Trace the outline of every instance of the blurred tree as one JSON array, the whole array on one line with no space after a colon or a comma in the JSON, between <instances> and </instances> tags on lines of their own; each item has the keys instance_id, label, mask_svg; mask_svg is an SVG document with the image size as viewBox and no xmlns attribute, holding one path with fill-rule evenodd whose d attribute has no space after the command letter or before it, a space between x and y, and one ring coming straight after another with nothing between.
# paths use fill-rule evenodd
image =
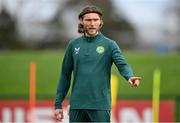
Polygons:
<instances>
[{"instance_id":1,"label":"blurred tree","mask_svg":"<svg viewBox=\"0 0 180 123\"><path fill-rule=\"evenodd\" d=\"M134 39L135 39L134 33L134 29L132 25L122 16L121 15L116 13L115 9L111 0L104 0L106 1L98 0L88 0L84 1L80 0L68 0L65 5L64 8L68 9L73 8L81 8L87 5L94 5L100 8L103 12L103 18L104 24L102 30L103 33L107 36L119 42L116 42L122 46L120 47L126 48L130 48L135 43L136 43Z\"/></svg>"},{"instance_id":2,"label":"blurred tree","mask_svg":"<svg viewBox=\"0 0 180 123\"><path fill-rule=\"evenodd\" d=\"M180 52L180 0L175 0L173 1L172 2L172 3L168 5L165 11L166 25L166 39L168 40L169 44L169 49L176 52Z\"/></svg>"},{"instance_id":3,"label":"blurred tree","mask_svg":"<svg viewBox=\"0 0 180 123\"><path fill-rule=\"evenodd\" d=\"M78 0L61 0L64 2L60 2L57 0L57 3L59 7L56 6L55 14L48 21L44 21L40 19L38 19L42 21L37 21L32 22L28 20L26 22L25 20L21 21L23 19L16 15L21 15L16 13L15 17L16 19L12 18L10 14L4 8L0 13L0 49L13 49L26 48L39 49L52 48L50 49L59 48L64 48L68 40L77 35L77 33L75 29L78 25L78 15L81 8L87 5L94 5L99 7L103 12L103 18L104 24L102 28L102 32L107 36L117 41L117 42L123 49L127 49L132 47L136 43L135 36L135 32L133 26L119 13L115 13L117 12L113 5L113 1L109 0L101 1L103 0L84 0L86 1ZM29 2L20 0L18 8L25 8L26 5L34 2L33 0L29 3ZM45 4L49 0L45 1L41 1L38 5ZM34 9L32 5L32 10L39 9L36 5ZM19 12L24 9L20 9L16 12ZM17 34L17 30L19 31L19 35Z\"/></svg>"},{"instance_id":4,"label":"blurred tree","mask_svg":"<svg viewBox=\"0 0 180 123\"><path fill-rule=\"evenodd\" d=\"M16 31L16 24L15 20L13 20L6 10L5 11L4 7L0 13L0 49L17 49L25 47L22 44L22 42L19 42L17 38Z\"/></svg>"},{"instance_id":5,"label":"blurred tree","mask_svg":"<svg viewBox=\"0 0 180 123\"><path fill-rule=\"evenodd\" d=\"M177 52L180 52L180 0L175 0L175 5L174 10L176 15L177 21L176 19L177 24L176 22L177 26L177 29L176 32L177 30L176 34L177 38L176 36L177 46Z\"/></svg>"}]
</instances>

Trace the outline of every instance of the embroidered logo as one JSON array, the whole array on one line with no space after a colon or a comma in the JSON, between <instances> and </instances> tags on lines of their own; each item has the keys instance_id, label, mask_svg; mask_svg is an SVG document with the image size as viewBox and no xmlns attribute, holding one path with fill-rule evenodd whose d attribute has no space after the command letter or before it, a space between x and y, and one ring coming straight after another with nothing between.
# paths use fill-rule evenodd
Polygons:
<instances>
[{"instance_id":1,"label":"embroidered logo","mask_svg":"<svg viewBox=\"0 0 180 123\"><path fill-rule=\"evenodd\" d=\"M105 50L103 46L99 46L96 48L96 52L100 54L104 53L104 49Z\"/></svg>"},{"instance_id":2,"label":"embroidered logo","mask_svg":"<svg viewBox=\"0 0 180 123\"><path fill-rule=\"evenodd\" d=\"M75 49L75 54L79 54L80 47L76 48Z\"/></svg>"}]
</instances>

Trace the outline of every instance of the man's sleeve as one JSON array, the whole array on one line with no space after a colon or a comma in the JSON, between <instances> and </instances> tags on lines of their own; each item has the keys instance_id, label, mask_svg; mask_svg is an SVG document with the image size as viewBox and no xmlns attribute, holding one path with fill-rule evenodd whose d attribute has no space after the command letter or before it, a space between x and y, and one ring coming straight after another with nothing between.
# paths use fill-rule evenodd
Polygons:
<instances>
[{"instance_id":1,"label":"man's sleeve","mask_svg":"<svg viewBox=\"0 0 180 123\"><path fill-rule=\"evenodd\" d=\"M122 76L127 80L131 77L134 76L133 73L133 72L130 66L125 59L119 47L115 41L112 41L111 45L112 59L119 71Z\"/></svg>"},{"instance_id":2,"label":"man's sleeve","mask_svg":"<svg viewBox=\"0 0 180 123\"><path fill-rule=\"evenodd\" d=\"M57 88L56 96L55 101L55 109L63 108L62 107L62 103L65 97L66 96L70 86L71 79L71 75L73 68L73 61L71 47L71 43L69 43L65 53L62 65L61 75L60 78Z\"/></svg>"}]
</instances>

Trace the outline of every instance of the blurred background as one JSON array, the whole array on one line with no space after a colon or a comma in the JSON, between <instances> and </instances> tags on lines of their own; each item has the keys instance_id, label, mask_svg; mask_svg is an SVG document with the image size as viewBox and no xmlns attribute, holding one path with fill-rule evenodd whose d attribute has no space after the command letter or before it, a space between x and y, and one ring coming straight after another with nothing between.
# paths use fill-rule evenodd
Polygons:
<instances>
[{"instance_id":1,"label":"blurred background","mask_svg":"<svg viewBox=\"0 0 180 123\"><path fill-rule=\"evenodd\" d=\"M29 97L29 66L32 61L37 64L36 95L37 100L50 100L51 103L46 105L53 108L53 100L55 97L56 89L59 78L64 51L69 40L81 36L77 32L78 22L79 24L78 15L82 8L87 5L97 5L103 12L103 18L104 24L101 32L108 37L116 41L124 53L127 60L132 67L136 75L142 77L142 83L140 87L136 89L130 87L126 82L119 74L115 66L113 66L112 72L118 79L118 93L117 95L118 101L125 100L139 101L143 100L150 101L146 104L151 107L149 104L152 99L153 85L153 72L156 68L160 69L161 73L160 99L164 101L170 101L170 110L173 112L167 116L160 116L161 121L180 121L180 83L179 85L180 77L180 0L104 0L88 0L84 1L76 0L0 0L0 101L1 105L0 110L0 121L29 121L26 119L13 118L11 111L16 112L15 108L9 108L9 110L5 110L3 106L7 107L12 104L5 101L18 100L23 100L28 101ZM143 119L146 115L140 114L138 118L130 119L129 121L143 122L152 120L149 114ZM118 116L115 115L114 121L126 121L126 119L123 120L118 113L120 111L116 107ZM166 117L171 117L168 119L162 119ZM67 99L68 101L69 95L68 93Z\"/></svg>"},{"instance_id":2,"label":"blurred background","mask_svg":"<svg viewBox=\"0 0 180 123\"><path fill-rule=\"evenodd\" d=\"M83 2L79 0L75 1L69 0L40 0L36 1L32 0L0 0L0 32L1 36L0 41L0 46L1 50L24 49L55 49L64 48L68 40L79 36L77 32L77 28L78 20L77 15L81 12L82 6L92 4L96 5L103 10L104 14L104 18L103 19L105 24L102 30L103 33L109 37L112 38L118 42L122 49L133 50L143 50L147 51L162 50L165 52L179 52L180 48L179 36L180 30L180 13L179 0L120 0L109 0L102 2L98 0L90 1L83 1Z\"/></svg>"}]
</instances>

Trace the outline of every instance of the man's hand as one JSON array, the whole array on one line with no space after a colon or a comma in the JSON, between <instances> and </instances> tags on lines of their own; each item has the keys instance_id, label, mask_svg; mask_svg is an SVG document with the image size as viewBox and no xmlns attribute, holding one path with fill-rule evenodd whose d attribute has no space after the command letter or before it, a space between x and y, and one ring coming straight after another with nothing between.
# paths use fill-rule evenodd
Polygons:
<instances>
[{"instance_id":1,"label":"man's hand","mask_svg":"<svg viewBox=\"0 0 180 123\"><path fill-rule=\"evenodd\" d=\"M62 109L61 109L56 109L54 115L57 122L60 121L61 123L64 118L63 111Z\"/></svg>"},{"instance_id":2,"label":"man's hand","mask_svg":"<svg viewBox=\"0 0 180 123\"><path fill-rule=\"evenodd\" d=\"M138 87L140 83L141 77L133 77L129 78L128 82L130 85L134 87Z\"/></svg>"}]
</instances>

